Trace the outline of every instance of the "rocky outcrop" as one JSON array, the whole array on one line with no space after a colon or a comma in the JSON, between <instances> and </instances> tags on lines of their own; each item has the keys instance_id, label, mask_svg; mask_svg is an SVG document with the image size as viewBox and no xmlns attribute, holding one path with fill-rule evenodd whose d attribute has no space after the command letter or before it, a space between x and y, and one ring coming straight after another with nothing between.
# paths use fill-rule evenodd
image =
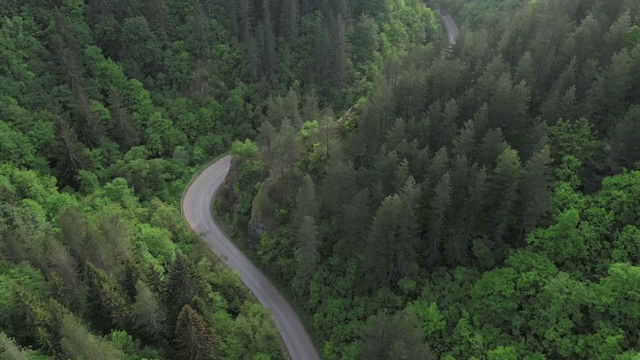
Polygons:
<instances>
[{"instance_id":1,"label":"rocky outcrop","mask_svg":"<svg viewBox=\"0 0 640 360\"><path fill-rule=\"evenodd\" d=\"M272 183L271 179L267 178L263 183L260 189L253 200L252 207L251 217L248 223L247 234L247 240L252 247L257 244L265 233L275 229L273 215L275 212L275 207L274 202L270 198L268 193Z\"/></svg>"},{"instance_id":2,"label":"rocky outcrop","mask_svg":"<svg viewBox=\"0 0 640 360\"><path fill-rule=\"evenodd\" d=\"M253 217L248 221L247 236L247 240L250 245L253 246L257 245L264 234L271 230L269 226L264 222L258 219L254 219Z\"/></svg>"},{"instance_id":3,"label":"rocky outcrop","mask_svg":"<svg viewBox=\"0 0 640 360\"><path fill-rule=\"evenodd\" d=\"M237 200L237 197L234 191L234 185L237 174L235 173L235 169L237 169L237 160L232 155L230 162L230 168L229 172L226 177L224 182L218 191L214 203L214 209L218 211L219 213L224 214L232 212L234 205Z\"/></svg>"}]
</instances>

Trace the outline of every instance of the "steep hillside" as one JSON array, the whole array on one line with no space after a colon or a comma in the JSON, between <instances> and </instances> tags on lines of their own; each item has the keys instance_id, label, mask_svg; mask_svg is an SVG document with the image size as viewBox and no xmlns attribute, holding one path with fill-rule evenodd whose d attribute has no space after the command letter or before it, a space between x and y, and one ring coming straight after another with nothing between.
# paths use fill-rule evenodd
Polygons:
<instances>
[{"instance_id":1,"label":"steep hillside","mask_svg":"<svg viewBox=\"0 0 640 360\"><path fill-rule=\"evenodd\" d=\"M367 98L358 104L358 115L340 123L327 115L302 124L270 121L262 125L256 141L235 145L234 179L218 210L242 231L248 231L255 258L293 294L311 317L312 327L326 359L564 359L629 359L637 357L638 286L637 229L638 164L640 160L640 37L638 1L543 1L523 2L481 1L446 1L465 23L452 49L424 46L386 58ZM483 9L472 20L468 9Z\"/></svg>"}]
</instances>

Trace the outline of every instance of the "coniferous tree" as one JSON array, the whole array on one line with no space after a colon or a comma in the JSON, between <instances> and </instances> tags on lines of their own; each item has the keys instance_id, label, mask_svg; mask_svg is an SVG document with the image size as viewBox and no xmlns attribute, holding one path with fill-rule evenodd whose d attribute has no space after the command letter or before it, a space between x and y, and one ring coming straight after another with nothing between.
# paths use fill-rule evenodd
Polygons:
<instances>
[{"instance_id":1,"label":"coniferous tree","mask_svg":"<svg viewBox=\"0 0 640 360\"><path fill-rule=\"evenodd\" d=\"M381 359L430 360L436 358L429 348L424 344L423 340L424 335L418 323L418 320L413 312L404 310L393 315L390 315L380 311L375 315L369 318L364 329L364 336L365 340L362 346L361 359Z\"/></svg>"},{"instance_id":2,"label":"coniferous tree","mask_svg":"<svg viewBox=\"0 0 640 360\"><path fill-rule=\"evenodd\" d=\"M450 221L449 238L445 240L444 247L446 254L448 264L459 264L464 263L469 260L468 251L468 238L467 225L466 221L471 220L465 218L465 212L466 202L468 198L468 190L473 173L474 168L465 155L457 155L453 161L451 171L451 190Z\"/></svg>"},{"instance_id":3,"label":"coniferous tree","mask_svg":"<svg viewBox=\"0 0 640 360\"><path fill-rule=\"evenodd\" d=\"M432 267L437 265L441 260L444 242L448 237L448 233L450 217L449 213L450 209L452 192L451 175L447 171L438 181L434 189L434 194L431 202L431 206L428 239L428 245L427 249L428 253L427 264Z\"/></svg>"},{"instance_id":4,"label":"coniferous tree","mask_svg":"<svg viewBox=\"0 0 640 360\"><path fill-rule=\"evenodd\" d=\"M62 287L56 299L64 305L73 309L79 305L81 299L82 291L80 276L77 267L77 261L71 255L69 251L62 242L54 238L48 238L46 244L46 250L48 263L52 273L56 275L60 279Z\"/></svg>"},{"instance_id":5,"label":"coniferous tree","mask_svg":"<svg viewBox=\"0 0 640 360\"><path fill-rule=\"evenodd\" d=\"M338 14L333 21L330 38L331 38L332 76L334 80L333 82L337 88L341 89L345 87L347 83L347 70L348 50L348 46L344 19L344 15Z\"/></svg>"},{"instance_id":6,"label":"coniferous tree","mask_svg":"<svg viewBox=\"0 0 640 360\"><path fill-rule=\"evenodd\" d=\"M489 229L493 248L499 257L504 248L504 242L509 236L509 232L514 220L514 212L517 199L517 191L522 173L521 163L518 152L508 147L502 152L498 158L494 169L489 181L489 192L492 203L490 207L490 212Z\"/></svg>"},{"instance_id":7,"label":"coniferous tree","mask_svg":"<svg viewBox=\"0 0 640 360\"><path fill-rule=\"evenodd\" d=\"M238 38L240 38L241 27L239 17L239 6L238 1L234 0L226 0L224 4L228 15L229 23L230 30L232 34ZM198 7L196 3L196 14Z\"/></svg>"},{"instance_id":8,"label":"coniferous tree","mask_svg":"<svg viewBox=\"0 0 640 360\"><path fill-rule=\"evenodd\" d=\"M248 60L249 74L251 80L256 82L259 78L260 72L261 50L258 43L254 37L250 36L245 42L245 49L247 53Z\"/></svg>"},{"instance_id":9,"label":"coniferous tree","mask_svg":"<svg viewBox=\"0 0 640 360\"><path fill-rule=\"evenodd\" d=\"M429 166L427 170L426 178L428 179L430 184L435 184L440 181L443 175L449 171L450 167L450 160L449 153L446 147L441 147L436 153L431 160Z\"/></svg>"},{"instance_id":10,"label":"coniferous tree","mask_svg":"<svg viewBox=\"0 0 640 360\"><path fill-rule=\"evenodd\" d=\"M12 360L29 360L29 357L26 351L16 344L15 340L11 338L7 337L5 333L0 332L0 354L3 359Z\"/></svg>"},{"instance_id":11,"label":"coniferous tree","mask_svg":"<svg viewBox=\"0 0 640 360\"><path fill-rule=\"evenodd\" d=\"M218 360L222 359L222 353L220 347L220 340L217 335L206 322L203 317L194 310L188 305L184 305L178 317L176 326L175 335L173 342L174 346L174 358L178 360Z\"/></svg>"},{"instance_id":12,"label":"coniferous tree","mask_svg":"<svg viewBox=\"0 0 640 360\"><path fill-rule=\"evenodd\" d=\"M298 0L283 0L281 5L280 28L280 35L285 39L295 48L297 47L298 39L298 23L299 19Z\"/></svg>"},{"instance_id":13,"label":"coniferous tree","mask_svg":"<svg viewBox=\"0 0 640 360\"><path fill-rule=\"evenodd\" d=\"M170 322L177 317L178 313L186 303L188 305L195 296L206 297L206 283L194 265L184 253L178 251L168 273L168 278L166 292L166 299L169 310Z\"/></svg>"},{"instance_id":14,"label":"coniferous tree","mask_svg":"<svg viewBox=\"0 0 640 360\"><path fill-rule=\"evenodd\" d=\"M166 34L170 33L172 27L172 23L171 18L166 0L144 0L143 3L144 10L144 14L145 18L149 20L151 24L153 24L156 30L160 33L164 33Z\"/></svg>"},{"instance_id":15,"label":"coniferous tree","mask_svg":"<svg viewBox=\"0 0 640 360\"><path fill-rule=\"evenodd\" d=\"M165 339L168 332L167 327L165 314L156 296L147 286L147 285L139 279L135 285L136 294L132 309L133 321L134 329L140 333L146 338L159 344Z\"/></svg>"},{"instance_id":16,"label":"coniferous tree","mask_svg":"<svg viewBox=\"0 0 640 360\"><path fill-rule=\"evenodd\" d=\"M155 293L161 294L166 291L166 287L162 277L162 270L152 263L148 268L146 272L146 278L149 284L151 290Z\"/></svg>"},{"instance_id":17,"label":"coniferous tree","mask_svg":"<svg viewBox=\"0 0 640 360\"><path fill-rule=\"evenodd\" d=\"M86 147L79 141L75 132L64 120L59 119L56 125L56 131L59 142L58 151L60 155L60 159L57 165L58 172L62 184L69 185L77 185L75 177L82 170L91 168L91 160L86 151Z\"/></svg>"},{"instance_id":18,"label":"coniferous tree","mask_svg":"<svg viewBox=\"0 0 640 360\"><path fill-rule=\"evenodd\" d=\"M364 271L366 277L374 284L389 288L396 285L397 281L404 277L410 277L416 274L417 262L417 256L415 250L417 239L417 232L413 207L407 199L395 194L384 199L374 217L365 248Z\"/></svg>"},{"instance_id":19,"label":"coniferous tree","mask_svg":"<svg viewBox=\"0 0 640 360\"><path fill-rule=\"evenodd\" d=\"M134 146L139 145L139 132L134 122L133 117L129 111L123 106L120 94L114 88L109 91L108 101L109 105L108 108L110 112L113 123L112 132L113 139L119 144L121 150L125 152L129 150Z\"/></svg>"},{"instance_id":20,"label":"coniferous tree","mask_svg":"<svg viewBox=\"0 0 640 360\"><path fill-rule=\"evenodd\" d=\"M473 120L468 120L460 130L459 128L459 133L457 137L453 140L453 147L452 154L456 156L464 156L468 158L473 158L475 154L476 144L477 138L475 124Z\"/></svg>"},{"instance_id":21,"label":"coniferous tree","mask_svg":"<svg viewBox=\"0 0 640 360\"><path fill-rule=\"evenodd\" d=\"M250 0L239 0L238 6L239 30L240 39L245 42L249 41L252 37L252 21L250 4ZM235 3L235 0L229 1Z\"/></svg>"},{"instance_id":22,"label":"coniferous tree","mask_svg":"<svg viewBox=\"0 0 640 360\"><path fill-rule=\"evenodd\" d=\"M204 50L208 48L210 44L208 44L210 36L209 23L209 19L200 1L195 1L194 6L194 12L193 17L195 38L197 39L202 50L198 52L200 56L205 56ZM235 18L231 18L232 26L238 27L235 23ZM230 11L235 15L235 9L232 7ZM237 28L234 32L237 32ZM235 4L235 0L233 3Z\"/></svg>"},{"instance_id":23,"label":"coniferous tree","mask_svg":"<svg viewBox=\"0 0 640 360\"><path fill-rule=\"evenodd\" d=\"M611 64L607 66L603 72L597 77L588 93L586 106L597 129L601 131L608 132L612 127L612 122L620 115L624 108L624 101L631 86L630 77L632 62L627 50L624 50L615 54L611 59Z\"/></svg>"},{"instance_id":24,"label":"coniferous tree","mask_svg":"<svg viewBox=\"0 0 640 360\"><path fill-rule=\"evenodd\" d=\"M123 278L122 282L123 288L129 300L129 302L133 302L137 293L136 287L138 283L143 277L143 275L138 265L133 258L126 258L125 261Z\"/></svg>"},{"instance_id":25,"label":"coniferous tree","mask_svg":"<svg viewBox=\"0 0 640 360\"><path fill-rule=\"evenodd\" d=\"M307 76L319 84L323 84L328 75L330 63L329 64L330 54L330 49L331 47L329 34L324 19L320 16L316 16L315 20L314 37L314 46L312 59L314 65L312 69L312 76Z\"/></svg>"},{"instance_id":26,"label":"coniferous tree","mask_svg":"<svg viewBox=\"0 0 640 360\"><path fill-rule=\"evenodd\" d=\"M87 294L89 309L91 315L95 326L106 332L113 326L119 329L123 329L127 328L129 324L130 310L124 295L113 280L109 278L105 272L97 268L88 261L85 267L85 273L87 288Z\"/></svg>"},{"instance_id":27,"label":"coniferous tree","mask_svg":"<svg viewBox=\"0 0 640 360\"><path fill-rule=\"evenodd\" d=\"M612 148L610 155L615 159L614 161L621 167L625 167L629 169L634 168L639 161L640 157L640 120L640 106L637 105L630 108L623 120L618 123L612 132L609 142Z\"/></svg>"},{"instance_id":28,"label":"coniferous tree","mask_svg":"<svg viewBox=\"0 0 640 360\"><path fill-rule=\"evenodd\" d=\"M295 255L297 268L295 277L293 281L298 285L296 290L301 294L304 293L305 288L310 282L319 262L319 255L318 250L320 242L318 238L318 228L313 217L305 215L302 219L297 232L297 239L299 244Z\"/></svg>"},{"instance_id":29,"label":"coniferous tree","mask_svg":"<svg viewBox=\"0 0 640 360\"><path fill-rule=\"evenodd\" d=\"M300 144L296 132L288 118L285 118L281 126L280 133L276 139L274 146L275 163L278 164L279 172L283 176L287 171L291 171L294 164L300 153Z\"/></svg>"},{"instance_id":30,"label":"coniferous tree","mask_svg":"<svg viewBox=\"0 0 640 360\"><path fill-rule=\"evenodd\" d=\"M95 108L96 103L91 100L82 85L78 84L74 90L76 97L76 101L78 105L78 113L80 116L80 120L76 126L79 137L84 144L91 148L96 148L102 140L102 137L105 131L103 120L98 115Z\"/></svg>"},{"instance_id":31,"label":"coniferous tree","mask_svg":"<svg viewBox=\"0 0 640 360\"><path fill-rule=\"evenodd\" d=\"M263 0L262 6L263 16L261 27L263 32L262 55L264 73L271 82L276 82L276 74L278 66L278 60L276 50L276 38L274 32L274 23L271 14L271 0Z\"/></svg>"},{"instance_id":32,"label":"coniferous tree","mask_svg":"<svg viewBox=\"0 0 640 360\"><path fill-rule=\"evenodd\" d=\"M545 215L549 211L552 192L552 184L551 171L550 167L552 160L549 147L546 146L531 157L526 163L520 187L521 185L522 221L520 236L525 236L539 226Z\"/></svg>"},{"instance_id":33,"label":"coniferous tree","mask_svg":"<svg viewBox=\"0 0 640 360\"><path fill-rule=\"evenodd\" d=\"M123 351L117 348L111 343L90 333L86 327L72 314L68 314L62 318L59 324L61 341L60 342L64 354L64 358L73 358L115 360L119 360L127 358Z\"/></svg>"},{"instance_id":34,"label":"coniferous tree","mask_svg":"<svg viewBox=\"0 0 640 360\"><path fill-rule=\"evenodd\" d=\"M267 154L267 158L270 158L272 154L271 154L274 149L276 143L276 139L278 134L276 128L272 125L270 121L263 121L258 130L258 140L259 144L264 150Z\"/></svg>"},{"instance_id":35,"label":"coniferous tree","mask_svg":"<svg viewBox=\"0 0 640 360\"><path fill-rule=\"evenodd\" d=\"M351 258L351 254L361 250L364 246L368 228L367 223L372 215L371 207L370 192L368 188L364 188L358 192L346 206L343 217L341 217L343 238L336 244L334 252L337 256L347 259Z\"/></svg>"}]
</instances>

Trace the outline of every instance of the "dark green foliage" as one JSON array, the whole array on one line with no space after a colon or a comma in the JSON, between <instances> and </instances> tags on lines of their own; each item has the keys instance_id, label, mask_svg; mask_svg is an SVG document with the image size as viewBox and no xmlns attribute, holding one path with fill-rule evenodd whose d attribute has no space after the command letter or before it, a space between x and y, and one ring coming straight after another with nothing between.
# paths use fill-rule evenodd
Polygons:
<instances>
[{"instance_id":1,"label":"dark green foliage","mask_svg":"<svg viewBox=\"0 0 640 360\"><path fill-rule=\"evenodd\" d=\"M166 301L170 314L174 317L169 321L176 319L183 306L191 303L192 299L197 296L204 298L207 291L205 282L201 275L193 264L186 255L178 251L174 260L168 272L168 276L166 290Z\"/></svg>"},{"instance_id":2,"label":"dark green foliage","mask_svg":"<svg viewBox=\"0 0 640 360\"><path fill-rule=\"evenodd\" d=\"M188 305L185 305L180 312L176 325L175 336L173 341L174 345L175 359L184 360L217 360L222 359L222 353L220 349L220 339L206 322L200 314Z\"/></svg>"},{"instance_id":3,"label":"dark green foliage","mask_svg":"<svg viewBox=\"0 0 640 360\"><path fill-rule=\"evenodd\" d=\"M457 18L461 33L448 50L434 43L424 47L414 45L436 37L434 33L394 31L398 28L414 29L412 21L430 22L416 7L411 16L404 12L415 4L406 0L400 17L384 12L385 2L335 1L328 3L301 2L300 48L309 50L306 81L315 78L321 99L343 104L323 89L325 83L340 88L340 14L346 13L347 89L352 75L361 74L370 79L367 95L343 118L338 117L324 132L322 119L311 118L298 122L301 106L292 98L277 97L269 104L268 125L261 126L258 157L266 160L259 176L253 177L258 192L248 183L226 198L255 194L249 221L228 213L242 228L246 222L260 262L308 312L324 358L409 359L420 358L553 359L557 358L596 359L632 358L639 350L631 324L635 316L631 299L637 263L637 167L639 163L637 117L640 48L637 41L638 7L635 1L543 1L443 0L438 4ZM374 73L363 63L378 56L384 59ZM413 44L404 51L389 50L403 41ZM229 183L237 181L245 166L240 164ZM316 3L321 12L306 16ZM411 331L415 323L421 331Z\"/></svg>"},{"instance_id":4,"label":"dark green foliage","mask_svg":"<svg viewBox=\"0 0 640 360\"><path fill-rule=\"evenodd\" d=\"M88 313L92 318L94 326L100 329L104 332L113 327L122 330L128 327L128 323L130 315L130 310L125 295L121 290L106 273L98 269L88 261L85 268L85 274L87 287L88 309Z\"/></svg>"},{"instance_id":5,"label":"dark green foliage","mask_svg":"<svg viewBox=\"0 0 640 360\"><path fill-rule=\"evenodd\" d=\"M432 352L423 343L423 334L416 317L413 312L407 310L391 316L381 312L376 315L371 317L367 322L364 335L367 340L362 344L361 359L386 359L427 360L436 358Z\"/></svg>"},{"instance_id":6,"label":"dark green foliage","mask_svg":"<svg viewBox=\"0 0 640 360\"><path fill-rule=\"evenodd\" d=\"M486 358L491 359L630 359L637 355L638 215L638 104L640 97L638 0L551 1L443 0L438 3L457 19L461 32L451 47L443 40L438 17L420 1L346 0L136 1L66 0L54 2L0 2L0 237L0 333L0 350L14 357L97 358L282 358L268 314L247 300L235 276L201 259L195 237L186 231L176 205L195 169L232 145L233 171L217 204L220 214L249 236L258 261L302 304L324 359Z\"/></svg>"}]
</instances>

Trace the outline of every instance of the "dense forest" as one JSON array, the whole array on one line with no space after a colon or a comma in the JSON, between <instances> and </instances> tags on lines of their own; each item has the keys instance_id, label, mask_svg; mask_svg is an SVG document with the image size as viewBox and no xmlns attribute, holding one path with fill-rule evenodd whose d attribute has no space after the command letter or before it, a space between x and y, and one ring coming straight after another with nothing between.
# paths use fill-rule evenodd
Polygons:
<instances>
[{"instance_id":1,"label":"dense forest","mask_svg":"<svg viewBox=\"0 0 640 360\"><path fill-rule=\"evenodd\" d=\"M231 173L215 207L249 255L283 288L301 311L324 359L639 359L640 279L640 2L636 0L445 0L425 4L418 0L0 0L0 359L287 359L269 313L257 304L235 275L216 261L180 216L180 196L196 171L229 148L234 156ZM429 8L441 7L457 19L461 31L454 45L447 44L437 14Z\"/></svg>"},{"instance_id":2,"label":"dense forest","mask_svg":"<svg viewBox=\"0 0 640 360\"><path fill-rule=\"evenodd\" d=\"M18 1L0 0L0 359L287 359L270 314L255 302L236 275L213 259L208 248L193 234L179 212L180 197L193 175L205 164L230 148L234 139L256 138L263 123L298 127L315 119L331 118L370 94L386 58L403 56L426 43L445 49L438 17L420 1L314 0L88 0ZM250 197L243 206L251 207Z\"/></svg>"},{"instance_id":3,"label":"dense forest","mask_svg":"<svg viewBox=\"0 0 640 360\"><path fill-rule=\"evenodd\" d=\"M239 240L257 263L288 292L302 310L324 359L640 359L640 256L640 2L636 0L540 0L536 1L442 0L438 4L457 19L461 33L450 48L433 39L389 54L379 43L374 51L383 55L368 91L349 112L324 113L306 118L306 101L292 96L272 97L256 138L233 144L232 172L215 206L220 218L232 225ZM355 51L360 40L350 37L351 51Z\"/></svg>"}]
</instances>

